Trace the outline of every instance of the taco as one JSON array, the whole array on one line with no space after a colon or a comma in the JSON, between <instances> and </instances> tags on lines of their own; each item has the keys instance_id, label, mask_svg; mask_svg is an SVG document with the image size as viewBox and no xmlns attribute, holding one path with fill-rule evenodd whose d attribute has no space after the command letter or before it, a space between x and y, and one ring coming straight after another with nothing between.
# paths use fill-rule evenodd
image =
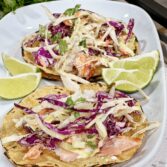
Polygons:
<instances>
[{"instance_id":1,"label":"taco","mask_svg":"<svg viewBox=\"0 0 167 167\"><path fill-rule=\"evenodd\" d=\"M129 160L141 146L145 131L149 125L139 104L135 99L121 92L112 90L110 92L106 86L101 84L86 84L81 86L81 90L74 93L62 87L54 86L49 86L40 88L30 95L25 98L18 104L5 116L1 132L1 141L5 150L5 154L8 158L15 166L34 167L85 167L100 166L110 164L120 163Z\"/></svg>"},{"instance_id":2,"label":"taco","mask_svg":"<svg viewBox=\"0 0 167 167\"><path fill-rule=\"evenodd\" d=\"M39 29L36 33L26 36L23 41L22 46L22 55L25 61L29 63L33 64L39 67L42 71L44 78L55 80L60 80L59 71L61 70L68 73L71 73L86 79L87 80L101 75L101 69L104 67L108 67L108 62L119 59L133 56L139 53L139 45L136 37L133 31L134 23L134 19L130 19L128 24L126 24L121 21L109 18L107 18L93 12L87 10L79 9L80 5L76 5L74 8L68 9L63 13L56 13L52 14L47 8L47 14L52 22L47 25L40 25Z\"/></svg>"}]
</instances>

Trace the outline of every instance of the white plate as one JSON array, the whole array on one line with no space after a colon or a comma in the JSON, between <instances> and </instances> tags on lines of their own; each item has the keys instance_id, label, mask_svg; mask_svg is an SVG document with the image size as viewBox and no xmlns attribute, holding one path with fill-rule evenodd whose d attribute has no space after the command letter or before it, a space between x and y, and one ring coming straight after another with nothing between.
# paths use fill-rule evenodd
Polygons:
<instances>
[{"instance_id":1,"label":"white plate","mask_svg":"<svg viewBox=\"0 0 167 167\"><path fill-rule=\"evenodd\" d=\"M134 31L137 36L142 48L142 52L150 51L156 49L160 50L160 65L151 83L145 90L149 94L150 100L143 107L146 114L149 120L155 121L159 121L161 124L160 128L153 133L146 136L143 146L133 159L124 164L124 166L141 166L146 165L156 152L162 140L164 132L164 128L166 117L166 109L165 80L163 57L159 39L156 29L149 15L145 11L138 7L131 5L123 3L100 0L74 0L69 1L66 0L62 1L58 1L46 3L42 3L45 5L53 12L63 12L66 8L72 7L76 4L82 4L82 8L90 10L109 17L120 19L126 22L133 17L135 20L135 26ZM4 17L0 22L0 52L7 52L21 59L20 42L23 37L27 34L31 33L37 30L39 24L45 24L49 21L44 12L40 4L36 4L30 6L24 7L17 10L15 14L11 13ZM14 101L10 101L0 100L0 106L1 110L0 115L0 123L5 114L12 108ZM3 150L0 145L0 167L11 167L11 165L3 154ZM0 71L0 77L8 75L2 67L2 60L0 63L1 70ZM51 84L47 81L43 80L42 84Z\"/></svg>"}]
</instances>

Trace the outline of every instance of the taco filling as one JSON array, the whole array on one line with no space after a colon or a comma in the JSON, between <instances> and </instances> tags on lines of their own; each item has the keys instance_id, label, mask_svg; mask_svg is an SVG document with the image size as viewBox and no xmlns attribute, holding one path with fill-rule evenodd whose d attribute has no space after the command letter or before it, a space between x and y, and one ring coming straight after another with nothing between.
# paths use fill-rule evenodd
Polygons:
<instances>
[{"instance_id":1,"label":"taco filling","mask_svg":"<svg viewBox=\"0 0 167 167\"><path fill-rule=\"evenodd\" d=\"M15 104L15 111L23 113L16 117L11 117L11 121L13 122L16 129L22 133L17 134L15 133L11 133L7 136L3 136L2 143L4 146L16 141L19 146L25 148L22 159L26 161L30 161L38 160L46 150L51 152L58 156L61 161L66 162L74 162L79 159L85 159L93 157L104 157L108 156L117 160L122 153L129 150L139 148L142 143L143 133L151 128L152 124L148 122L138 102L133 98L121 92L113 90L109 92L103 91L97 91L93 89L86 89L71 93L73 92L49 94L36 98L37 104L31 107L27 107L28 104L24 102L19 104Z\"/></svg>"},{"instance_id":2,"label":"taco filling","mask_svg":"<svg viewBox=\"0 0 167 167\"><path fill-rule=\"evenodd\" d=\"M59 70L77 75L88 80L93 77L101 75L101 68L108 66L108 62L122 58L129 57L133 56L138 53L138 43L136 38L133 32L134 24L134 20L133 18L129 20L128 24L126 24L121 21L101 16L93 12L81 9L80 10L80 5L77 5L73 8L68 9L63 13L56 13L52 14L49 10L45 8L46 12L52 22L44 26L42 25L39 26L39 30L35 33L28 36L23 40L23 55L24 59L28 62L36 65L42 69L46 73L54 75L58 74Z\"/></svg>"}]
</instances>

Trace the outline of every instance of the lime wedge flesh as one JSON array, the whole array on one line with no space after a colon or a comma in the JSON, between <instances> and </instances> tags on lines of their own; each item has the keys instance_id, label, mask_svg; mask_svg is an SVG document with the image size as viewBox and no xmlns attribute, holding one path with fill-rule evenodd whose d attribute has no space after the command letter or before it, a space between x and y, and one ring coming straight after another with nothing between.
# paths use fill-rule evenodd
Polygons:
<instances>
[{"instance_id":1,"label":"lime wedge flesh","mask_svg":"<svg viewBox=\"0 0 167 167\"><path fill-rule=\"evenodd\" d=\"M22 74L12 77L0 78L0 97L7 99L14 99L23 97L27 95L36 89L40 81L41 77L41 73L28 73L26 74Z\"/></svg>"},{"instance_id":2,"label":"lime wedge flesh","mask_svg":"<svg viewBox=\"0 0 167 167\"><path fill-rule=\"evenodd\" d=\"M155 71L158 65L159 61L159 52L160 51L156 50L154 51L140 55L136 56L123 59L111 62L109 65L111 68L115 68L132 69L139 69L143 70L144 68L144 70L148 69L146 70L153 69Z\"/></svg>"},{"instance_id":3,"label":"lime wedge flesh","mask_svg":"<svg viewBox=\"0 0 167 167\"><path fill-rule=\"evenodd\" d=\"M11 56L9 56L5 54L3 54L2 57L5 68L8 70L11 75L16 75L26 73L38 72L38 68L37 67L27 63L21 61Z\"/></svg>"},{"instance_id":4,"label":"lime wedge flesh","mask_svg":"<svg viewBox=\"0 0 167 167\"><path fill-rule=\"evenodd\" d=\"M104 68L102 71L102 75L105 82L109 85L115 82L116 84L116 89L119 90L127 92L134 92L138 90L140 87L140 89L143 88L149 84L152 79L154 72L154 71L150 69L148 70L137 70L139 69L131 70L120 69L114 68L116 69L108 68ZM117 81L122 84L119 84L117 86ZM122 83L120 82L123 81Z\"/></svg>"}]
</instances>

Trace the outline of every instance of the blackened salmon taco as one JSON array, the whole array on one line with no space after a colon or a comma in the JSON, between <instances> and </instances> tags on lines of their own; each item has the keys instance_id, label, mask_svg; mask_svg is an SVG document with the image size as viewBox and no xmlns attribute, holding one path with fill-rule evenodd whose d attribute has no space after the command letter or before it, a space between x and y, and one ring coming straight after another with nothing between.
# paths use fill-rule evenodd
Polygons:
<instances>
[{"instance_id":1,"label":"blackened salmon taco","mask_svg":"<svg viewBox=\"0 0 167 167\"><path fill-rule=\"evenodd\" d=\"M56 13L52 14L48 9L45 9L51 21L48 25L40 25L39 29L36 33L26 36L23 41L22 46L22 54L25 61L29 63L33 64L37 66L41 69L43 73L43 77L54 80L60 80L60 70L64 72L71 73L76 75L87 80L89 80L94 77L101 76L101 69L104 67L108 67L108 62L119 59L133 56L139 53L139 45L136 37L133 32L134 24L134 19L130 19L127 24L121 21L110 18L105 17L90 11L86 10L80 9L80 5L77 5L73 8L68 9L63 13Z\"/></svg>"}]
</instances>

